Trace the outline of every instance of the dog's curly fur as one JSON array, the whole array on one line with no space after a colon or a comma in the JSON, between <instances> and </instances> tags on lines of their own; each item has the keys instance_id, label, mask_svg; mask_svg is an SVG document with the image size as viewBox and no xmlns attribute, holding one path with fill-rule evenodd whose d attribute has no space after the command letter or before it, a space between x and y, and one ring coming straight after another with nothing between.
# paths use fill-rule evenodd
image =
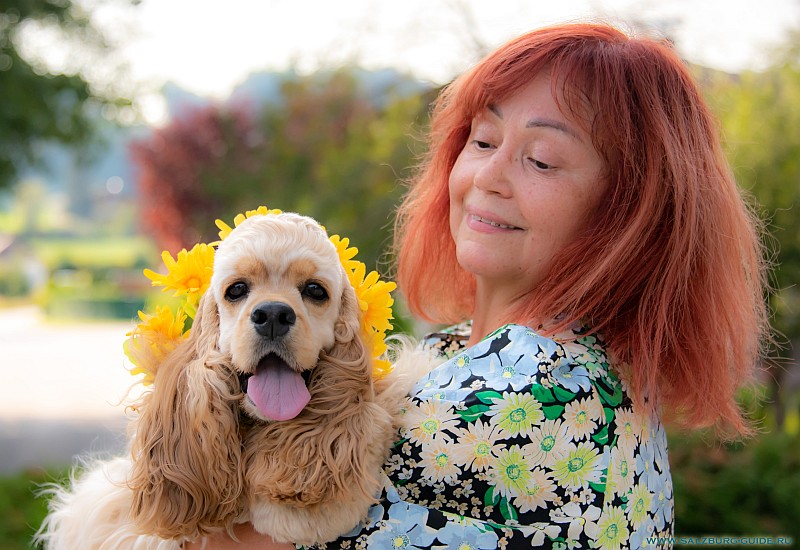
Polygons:
<instances>
[{"instance_id":1,"label":"dog's curly fur","mask_svg":"<svg viewBox=\"0 0 800 550\"><path fill-rule=\"evenodd\" d=\"M238 522L251 521L257 530L277 540L311 545L335 539L358 525L380 490L380 473L398 423L402 401L416 380L433 366L427 354L407 351L388 377L374 385L371 374L371 359L362 338L359 307L338 256L323 229L312 219L288 213L248 218L218 246L210 289L202 297L190 336L158 366L153 387L136 407L139 414L132 424L128 456L86 464L85 472L72 478L70 488L51 487L50 512L36 536L49 549L132 548L180 548L182 542L228 529ZM273 353L306 378L311 400L294 419L277 421L266 418L242 389L241 379L254 373L261 358ZM254 327L250 314L260 304L278 302L290 306L297 318L282 337L264 338ZM324 288L324 300L318 290L307 292L309 283ZM243 283L233 295L227 291L237 283Z\"/></svg>"}]
</instances>

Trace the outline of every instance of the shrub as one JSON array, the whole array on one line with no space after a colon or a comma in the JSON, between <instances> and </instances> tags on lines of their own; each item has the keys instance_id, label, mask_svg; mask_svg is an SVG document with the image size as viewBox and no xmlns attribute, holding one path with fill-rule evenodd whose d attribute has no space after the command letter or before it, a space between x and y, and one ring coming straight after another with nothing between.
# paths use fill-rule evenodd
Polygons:
<instances>
[{"instance_id":1,"label":"shrub","mask_svg":"<svg viewBox=\"0 0 800 550\"><path fill-rule=\"evenodd\" d=\"M800 437L779 433L764 433L754 440L728 445L710 443L701 437L673 435L670 439L670 457L675 493L676 535L682 536L716 534L745 535L785 535L800 540L800 452Z\"/></svg>"}]
</instances>

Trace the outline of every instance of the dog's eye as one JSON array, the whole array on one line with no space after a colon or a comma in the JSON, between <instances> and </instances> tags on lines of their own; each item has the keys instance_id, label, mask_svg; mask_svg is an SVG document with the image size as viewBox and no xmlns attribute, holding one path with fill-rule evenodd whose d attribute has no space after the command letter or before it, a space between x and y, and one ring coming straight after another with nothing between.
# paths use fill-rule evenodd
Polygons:
<instances>
[{"instance_id":1,"label":"dog's eye","mask_svg":"<svg viewBox=\"0 0 800 550\"><path fill-rule=\"evenodd\" d=\"M310 298L313 300L321 302L328 299L328 294L324 287L320 284L311 282L306 284L301 290L301 294Z\"/></svg>"},{"instance_id":2,"label":"dog's eye","mask_svg":"<svg viewBox=\"0 0 800 550\"><path fill-rule=\"evenodd\" d=\"M237 282L228 287L225 293L225 298L229 301L234 302L240 300L248 294L249 290L248 286L242 282Z\"/></svg>"}]
</instances>

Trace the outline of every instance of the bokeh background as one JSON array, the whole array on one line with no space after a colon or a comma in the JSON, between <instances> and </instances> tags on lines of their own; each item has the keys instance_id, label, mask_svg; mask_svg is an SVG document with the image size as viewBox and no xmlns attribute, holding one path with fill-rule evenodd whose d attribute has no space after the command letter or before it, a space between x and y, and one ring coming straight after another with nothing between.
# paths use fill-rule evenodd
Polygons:
<instances>
[{"instance_id":1,"label":"bokeh background","mask_svg":"<svg viewBox=\"0 0 800 550\"><path fill-rule=\"evenodd\" d=\"M121 348L138 312L164 299L141 274L144 267L160 267L160 254L214 239L214 221L263 204L314 216L333 232L349 236L368 266L390 274L389 238L394 211L414 163L424 150L418 138L426 126L429 104L439 88L500 43L527 30L556 22L602 20L672 41L700 82L720 121L729 157L741 186L767 221L775 292L770 298L779 343L755 387L741 397L761 428L757 438L725 445L706 434L670 434L678 536L729 535L800 537L800 371L797 366L800 300L800 13L799 0L561 0L555 3L532 0L385 0L228 0L0 0L0 517L0 549L28 548L44 513L44 502L34 496L38 484L62 478L77 454L115 452L122 447L127 399L139 391ZM398 327L411 333L423 330L404 315L400 302Z\"/></svg>"}]
</instances>

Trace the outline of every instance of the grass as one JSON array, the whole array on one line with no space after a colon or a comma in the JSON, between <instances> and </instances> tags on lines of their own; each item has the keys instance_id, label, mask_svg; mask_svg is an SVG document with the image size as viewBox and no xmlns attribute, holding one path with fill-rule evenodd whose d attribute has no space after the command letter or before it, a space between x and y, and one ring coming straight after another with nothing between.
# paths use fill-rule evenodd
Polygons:
<instances>
[{"instance_id":1,"label":"grass","mask_svg":"<svg viewBox=\"0 0 800 550\"><path fill-rule=\"evenodd\" d=\"M46 483L63 479L66 475L66 470L57 472L37 470L23 472L13 476L0 477L0 547L4 550L27 550L35 548L32 538L47 513L45 498L37 498L36 494L41 486Z\"/></svg>"},{"instance_id":2,"label":"grass","mask_svg":"<svg viewBox=\"0 0 800 550\"><path fill-rule=\"evenodd\" d=\"M39 259L51 268L67 264L75 267L102 268L116 267L125 268L149 267L157 256L154 246L150 240L142 237L110 237L108 238L80 239L38 239L33 243L33 247Z\"/></svg>"}]
</instances>

